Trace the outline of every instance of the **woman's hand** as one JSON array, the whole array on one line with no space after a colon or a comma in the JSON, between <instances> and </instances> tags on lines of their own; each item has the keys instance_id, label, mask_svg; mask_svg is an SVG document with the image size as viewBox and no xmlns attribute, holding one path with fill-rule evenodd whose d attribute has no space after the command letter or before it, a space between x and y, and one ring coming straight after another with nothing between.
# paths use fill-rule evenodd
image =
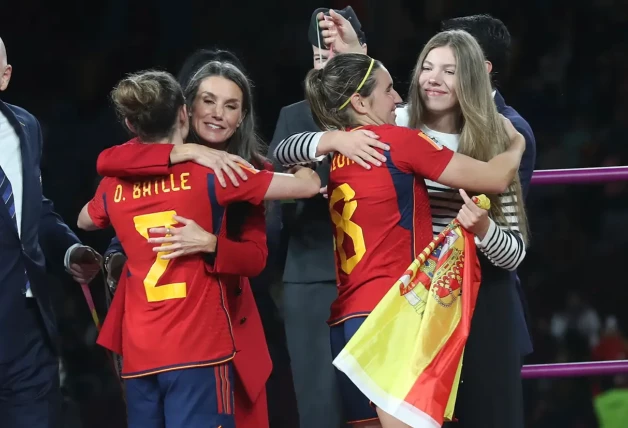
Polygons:
<instances>
[{"instance_id":1,"label":"woman's hand","mask_svg":"<svg viewBox=\"0 0 628 428\"><path fill-rule=\"evenodd\" d=\"M153 251L160 253L165 252L169 253L159 257L164 260L168 260L183 256L201 253L215 253L217 238L216 236L206 231L194 221L180 216L173 216L174 220L184 225L183 227L154 228L149 229L149 233L166 235L164 237L154 238L150 238L148 242L154 244L162 244L161 246L153 247Z\"/></svg>"},{"instance_id":2,"label":"woman's hand","mask_svg":"<svg viewBox=\"0 0 628 428\"><path fill-rule=\"evenodd\" d=\"M247 173L242 169L240 165L253 168L251 164L237 155L230 154L222 150L213 149L208 147L197 144L189 143L190 144L175 145L170 156L170 160L172 164L190 161L212 169L215 175L222 187L226 187L226 182L223 174L227 175L234 186L239 187L239 182L236 174L245 182L248 178Z\"/></svg>"},{"instance_id":3,"label":"woman's hand","mask_svg":"<svg viewBox=\"0 0 628 428\"><path fill-rule=\"evenodd\" d=\"M457 217L457 219L461 226L478 237L478 239L483 240L490 227L490 220L488 216L488 211L480 208L476 204L472 199L470 199L464 190L460 188L459 192L465 203L461 208Z\"/></svg>"},{"instance_id":4,"label":"woman's hand","mask_svg":"<svg viewBox=\"0 0 628 428\"><path fill-rule=\"evenodd\" d=\"M387 151L391 148L386 144L379 141L379 136L373 132L368 130L357 130L352 132L338 131L331 131L325 134L321 139L319 145L320 154L326 154L334 151L338 152L366 169L371 169L371 164L377 166L381 166L382 162L386 162L386 157L375 149L378 148Z\"/></svg>"},{"instance_id":5,"label":"woman's hand","mask_svg":"<svg viewBox=\"0 0 628 428\"><path fill-rule=\"evenodd\" d=\"M525 149L525 139L522 134L517 131L511 121L504 116L499 114L503 124L508 137L511 143L511 148L513 148L521 151L522 154Z\"/></svg>"}]
</instances>

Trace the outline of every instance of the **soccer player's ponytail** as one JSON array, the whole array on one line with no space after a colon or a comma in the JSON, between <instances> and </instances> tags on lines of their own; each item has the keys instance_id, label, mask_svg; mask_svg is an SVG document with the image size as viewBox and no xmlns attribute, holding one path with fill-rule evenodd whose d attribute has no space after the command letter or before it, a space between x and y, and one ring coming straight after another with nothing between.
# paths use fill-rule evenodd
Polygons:
<instances>
[{"instance_id":1,"label":"soccer player's ponytail","mask_svg":"<svg viewBox=\"0 0 628 428\"><path fill-rule=\"evenodd\" d=\"M120 81L111 92L111 97L119 117L132 134L137 135L143 142L156 142L170 137L175 129L179 112L185 101L181 87L172 75L166 72L156 71L145 71L129 75Z\"/></svg>"},{"instance_id":2,"label":"soccer player's ponytail","mask_svg":"<svg viewBox=\"0 0 628 428\"><path fill-rule=\"evenodd\" d=\"M381 63L363 54L343 54L335 56L328 61L323 69L313 69L307 74L305 82L305 95L312 111L315 122L324 130L340 130L357 125L350 102L351 97L357 93L365 97L371 94L376 85L375 70L381 67Z\"/></svg>"},{"instance_id":3,"label":"soccer player's ponytail","mask_svg":"<svg viewBox=\"0 0 628 428\"><path fill-rule=\"evenodd\" d=\"M323 86L322 75L324 69L311 69L306 77L305 86L306 99L310 106L314 120L319 127L326 130L343 129L346 125L333 112L326 107L326 92Z\"/></svg>"}]
</instances>

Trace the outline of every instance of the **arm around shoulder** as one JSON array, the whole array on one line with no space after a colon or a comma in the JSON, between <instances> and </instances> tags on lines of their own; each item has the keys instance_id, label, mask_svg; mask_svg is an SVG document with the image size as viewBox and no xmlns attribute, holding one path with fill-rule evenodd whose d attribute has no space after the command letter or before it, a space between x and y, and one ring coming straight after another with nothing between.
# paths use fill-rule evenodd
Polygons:
<instances>
[{"instance_id":1,"label":"arm around shoulder","mask_svg":"<svg viewBox=\"0 0 628 428\"><path fill-rule=\"evenodd\" d=\"M436 181L449 187L466 189L472 191L497 194L506 192L517 172L525 146L525 140L519 133L508 150L494 157L487 162L479 161L468 156L456 153L441 175Z\"/></svg>"},{"instance_id":2,"label":"arm around shoulder","mask_svg":"<svg viewBox=\"0 0 628 428\"><path fill-rule=\"evenodd\" d=\"M290 174L274 173L272 180L264 197L265 200L298 199L312 198L319 193L321 186L321 181L319 175L313 170L309 168L299 167L293 169L294 174Z\"/></svg>"},{"instance_id":3,"label":"arm around shoulder","mask_svg":"<svg viewBox=\"0 0 628 428\"><path fill-rule=\"evenodd\" d=\"M119 177L137 175L164 175L168 173L171 161L170 156L175 146L171 144L146 144L135 141L132 141L127 143L109 148L100 153L97 162L97 170L100 176Z\"/></svg>"}]
</instances>

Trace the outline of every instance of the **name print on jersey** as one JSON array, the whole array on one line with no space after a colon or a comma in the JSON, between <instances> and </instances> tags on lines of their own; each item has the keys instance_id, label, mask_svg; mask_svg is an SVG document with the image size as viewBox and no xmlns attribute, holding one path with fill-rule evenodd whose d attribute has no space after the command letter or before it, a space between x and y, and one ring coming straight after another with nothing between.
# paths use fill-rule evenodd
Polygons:
<instances>
[{"instance_id":1,"label":"name print on jersey","mask_svg":"<svg viewBox=\"0 0 628 428\"><path fill-rule=\"evenodd\" d=\"M138 199L158 195L161 193L177 192L191 190L192 188L188 183L190 172L184 172L179 174L170 174L166 177L145 181L133 183L132 199ZM126 201L126 195L123 194L123 187L121 184L117 184L114 194L113 202L117 203Z\"/></svg>"}]
</instances>

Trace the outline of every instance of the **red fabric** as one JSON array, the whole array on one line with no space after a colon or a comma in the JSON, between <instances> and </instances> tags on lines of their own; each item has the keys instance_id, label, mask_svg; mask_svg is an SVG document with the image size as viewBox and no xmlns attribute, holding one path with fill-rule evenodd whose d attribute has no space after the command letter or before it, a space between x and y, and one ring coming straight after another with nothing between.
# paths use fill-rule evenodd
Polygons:
<instances>
[{"instance_id":1,"label":"red fabric","mask_svg":"<svg viewBox=\"0 0 628 428\"><path fill-rule=\"evenodd\" d=\"M124 144L104 150L99 156L97 162L97 169L99 174L106 177L162 176L168 175L171 171L170 164L170 155L174 145L166 144L140 143L136 138ZM272 173L267 170L260 171L242 166L248 173L249 177L256 175L254 180L240 180L240 187L234 187L229 180L226 188L222 188L215 178L216 194L221 205L226 205L233 202L246 201L256 205L262 202L272 179Z\"/></svg>"},{"instance_id":2,"label":"red fabric","mask_svg":"<svg viewBox=\"0 0 628 428\"><path fill-rule=\"evenodd\" d=\"M228 309L233 323L233 330L237 353L234 362L236 376L235 397L237 421L238 427L263 428L268 427L268 418L265 385L273 369L258 310L247 278L236 279L232 277L226 281ZM264 205L259 205L245 222L239 240L235 242L221 236L215 264L209 268L216 273L256 276L263 270L268 254L266 244ZM162 174L169 173L169 150L165 155L163 145L126 144L118 147L116 152L111 149L104 151L99 158L100 173L128 175L131 171L137 175L144 175L145 171ZM98 338L97 343L122 355L122 327L125 303L126 265L113 301ZM272 164L264 163L265 169L272 171ZM239 321L243 319L247 319L243 324ZM242 289L238 297L238 288ZM248 260L242 264L240 260Z\"/></svg>"},{"instance_id":3,"label":"red fabric","mask_svg":"<svg viewBox=\"0 0 628 428\"><path fill-rule=\"evenodd\" d=\"M233 338L224 298L224 285L213 276L206 273L203 255L198 255L175 259L169 262L159 261L147 240L150 227L176 226L173 215L180 215L195 221L206 230L219 234L220 224L214 224L221 219L225 205L238 201L261 202L273 176L265 171L251 174L249 179L239 187L230 186L222 188L208 169L191 162L173 166L169 175L136 182L112 178L103 179L89 207L90 216L98 226L103 227L110 220L127 254L130 275L127 283L123 341L124 351L123 376L130 377L183 367L209 365L231 359L234 354ZM166 292L167 288L178 291Z\"/></svg>"},{"instance_id":4,"label":"red fabric","mask_svg":"<svg viewBox=\"0 0 628 428\"><path fill-rule=\"evenodd\" d=\"M236 378L235 411L235 420L237 428L269 428L269 420L267 402L267 396L266 389L262 390L255 403L253 405L245 399L242 395L237 392L239 387Z\"/></svg>"},{"instance_id":5,"label":"red fabric","mask_svg":"<svg viewBox=\"0 0 628 428\"><path fill-rule=\"evenodd\" d=\"M112 147L101 152L97 160L97 170L99 175L111 177L121 177L139 175L145 176L156 175L167 175L169 170L170 154L175 145L169 144L149 144L140 143L136 137L124 144Z\"/></svg>"},{"instance_id":6,"label":"red fabric","mask_svg":"<svg viewBox=\"0 0 628 428\"><path fill-rule=\"evenodd\" d=\"M592 351L592 359L598 361L608 361L625 359L628 354L628 345L624 339L618 334L606 335L602 337L596 347Z\"/></svg>"},{"instance_id":7,"label":"red fabric","mask_svg":"<svg viewBox=\"0 0 628 428\"><path fill-rule=\"evenodd\" d=\"M267 400L265 386L272 370L272 365L261 321L250 285L247 278L231 276L228 280L224 281L227 289L227 299L229 312L232 320L233 330L236 347L236 355L233 361L236 375L235 391L235 402L236 426L246 428L268 428ZM122 356L122 327L125 303L126 277L126 265L123 270L119 284L97 340L98 344ZM251 231L249 223L245 223L244 229L242 233L243 238ZM244 247L250 243L239 243Z\"/></svg>"},{"instance_id":8,"label":"red fabric","mask_svg":"<svg viewBox=\"0 0 628 428\"><path fill-rule=\"evenodd\" d=\"M267 257L265 215L263 205L257 205L243 226L239 241L231 241L223 235L219 237L225 242L229 242L228 246L217 246L217 256L226 262L217 264L214 268L225 285L227 290L229 312L232 316L232 322L237 352L234 361L234 365L236 372L241 379L245 394L249 402L255 402L264 387L272 369L272 365L261 320L251 288L248 277L235 274L238 268L238 263L244 265L243 260L249 260L242 253L255 254L251 259L253 266L241 266L240 271L257 271L258 275L265 265Z\"/></svg>"},{"instance_id":9,"label":"red fabric","mask_svg":"<svg viewBox=\"0 0 628 428\"><path fill-rule=\"evenodd\" d=\"M461 287L464 291L462 295L462 312L457 326L423 372L418 377L413 386L405 398L406 402L435 418L437 423L442 424L445 411L452 392L452 386L463 355L464 348L466 344L481 282L481 270L473 235L463 229L464 242L463 271ZM453 289L456 281L451 281L450 285ZM441 258L441 264L448 262ZM440 269L440 265L434 269Z\"/></svg>"},{"instance_id":10,"label":"red fabric","mask_svg":"<svg viewBox=\"0 0 628 428\"><path fill-rule=\"evenodd\" d=\"M248 278L233 276L231 281L226 281L229 296L228 301L229 309L233 322L233 329L237 352L233 361L236 374L236 378L240 380L236 385L236 402L244 404L250 410L260 404L260 399L263 395L265 402L265 387L272 370L272 364L261 320ZM266 402L262 405L266 408Z\"/></svg>"},{"instance_id":11,"label":"red fabric","mask_svg":"<svg viewBox=\"0 0 628 428\"><path fill-rule=\"evenodd\" d=\"M227 228L222 228L217 248L216 259L213 269L225 283L228 291L228 305L232 320L237 353L233 363L237 376L240 380L236 387L236 396L241 395L239 402L262 407L266 413L265 385L272 371L272 365L261 320L248 278L259 275L265 266L267 258L265 210L263 205L256 205L245 222L238 241L229 240L224 234ZM251 414L252 419L261 413L251 408L246 410L246 414ZM272 164L264 164L266 170L272 170ZM263 403L259 402L264 393ZM252 426L263 426L252 423ZM241 263L244 259L248 263ZM262 423L255 419L256 423Z\"/></svg>"},{"instance_id":12,"label":"red fabric","mask_svg":"<svg viewBox=\"0 0 628 428\"><path fill-rule=\"evenodd\" d=\"M122 333L122 327L124 316L126 289L126 279L128 272L127 264L123 268L117 288L98 335L96 343L106 348L119 355L123 356Z\"/></svg>"},{"instance_id":13,"label":"red fabric","mask_svg":"<svg viewBox=\"0 0 628 428\"><path fill-rule=\"evenodd\" d=\"M259 275L265 267L268 254L266 239L266 225L264 205L259 203L252 211L251 215L247 218L240 237L237 241L232 240L223 235L217 236L216 256L213 265L207 264L207 270L211 273L218 273L238 275L246 277L255 277ZM246 263L241 262L246 259Z\"/></svg>"},{"instance_id":14,"label":"red fabric","mask_svg":"<svg viewBox=\"0 0 628 428\"><path fill-rule=\"evenodd\" d=\"M336 266L339 296L332 304L329 323L333 325L353 316L368 314L379 302L394 283L398 280L398 276L433 239L429 201L424 178L434 180L438 178L453 156L453 152L436 144L419 131L389 125L360 127L378 133L381 141L390 144L390 151L383 153L389 158L385 165L368 171L338 153L333 156L328 187L331 214L336 245Z\"/></svg>"}]
</instances>

